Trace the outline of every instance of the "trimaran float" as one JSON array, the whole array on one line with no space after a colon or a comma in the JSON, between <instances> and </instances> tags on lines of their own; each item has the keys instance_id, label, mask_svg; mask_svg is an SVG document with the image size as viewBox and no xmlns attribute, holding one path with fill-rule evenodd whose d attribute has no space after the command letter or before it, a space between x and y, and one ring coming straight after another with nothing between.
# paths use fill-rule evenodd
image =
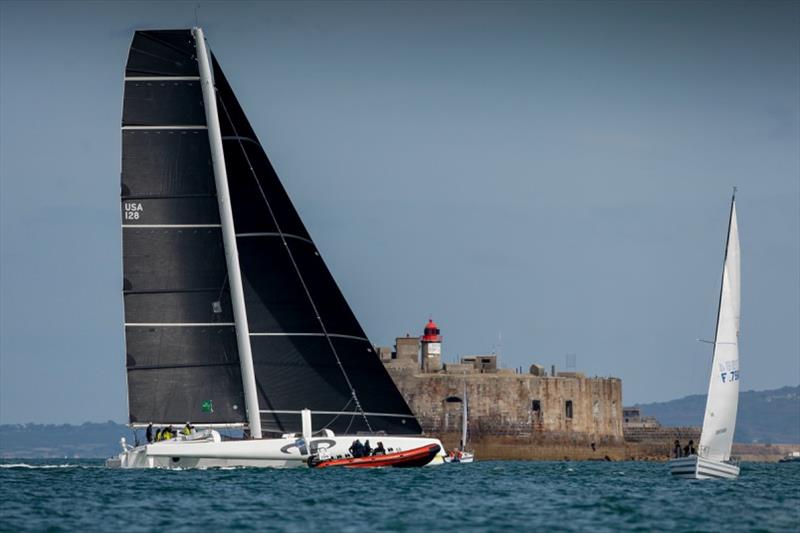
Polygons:
<instances>
[{"instance_id":1,"label":"trimaran float","mask_svg":"<svg viewBox=\"0 0 800 533\"><path fill-rule=\"evenodd\" d=\"M443 461L440 441L423 436L420 425L389 376L332 277L277 176L213 54L208 51L201 29L135 32L126 66L122 134L122 225L126 359L130 426L137 427L193 424L197 431L162 441L137 445L123 444L123 452L107 463L122 468L245 466L325 466L325 459L346 466L412 466ZM387 458L351 462L348 451L355 439L382 442ZM242 430L244 438L226 438L219 432L226 427Z\"/></svg>"},{"instance_id":2,"label":"trimaran float","mask_svg":"<svg viewBox=\"0 0 800 533\"><path fill-rule=\"evenodd\" d=\"M734 189L730 210L728 233L724 259L718 313L706 407L699 445L696 454L669 460L669 466L672 474L678 477L694 479L723 478L732 479L739 476L739 467L731 461L731 452L737 413L739 389L739 357L740 297L740 249Z\"/></svg>"}]
</instances>

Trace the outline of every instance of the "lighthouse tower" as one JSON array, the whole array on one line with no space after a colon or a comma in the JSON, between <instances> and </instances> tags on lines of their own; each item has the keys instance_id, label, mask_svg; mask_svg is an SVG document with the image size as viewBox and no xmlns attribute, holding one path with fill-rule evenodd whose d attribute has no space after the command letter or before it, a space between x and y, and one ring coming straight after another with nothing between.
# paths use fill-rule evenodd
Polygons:
<instances>
[{"instance_id":1,"label":"lighthouse tower","mask_svg":"<svg viewBox=\"0 0 800 533\"><path fill-rule=\"evenodd\" d=\"M423 372L435 372L442 369L441 356L441 341L440 330L436 323L430 318L425 327L423 336L421 340L421 368Z\"/></svg>"}]
</instances>

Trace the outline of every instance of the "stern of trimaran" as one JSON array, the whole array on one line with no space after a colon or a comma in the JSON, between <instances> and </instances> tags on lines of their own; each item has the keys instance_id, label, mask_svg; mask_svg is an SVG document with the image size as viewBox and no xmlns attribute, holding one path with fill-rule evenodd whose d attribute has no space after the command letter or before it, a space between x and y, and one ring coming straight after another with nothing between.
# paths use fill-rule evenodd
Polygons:
<instances>
[{"instance_id":1,"label":"stern of trimaran","mask_svg":"<svg viewBox=\"0 0 800 533\"><path fill-rule=\"evenodd\" d=\"M697 479L721 478L730 480L739 476L739 467L731 461L731 451L737 415L739 388L739 351L738 346L740 322L740 248L734 189L729 216L729 224L721 285L718 314L706 408L697 454L671 459L669 463L671 473L677 477Z\"/></svg>"},{"instance_id":2,"label":"stern of trimaran","mask_svg":"<svg viewBox=\"0 0 800 533\"><path fill-rule=\"evenodd\" d=\"M421 427L386 371L338 287L282 185L214 56L208 51L201 29L135 32L126 65L122 133L121 197L126 357L130 425L135 428L194 425L195 434L135 447L122 442L123 452L107 464L124 467L301 466L320 450L329 458L346 458L354 440L380 442L389 453L442 443L422 435ZM226 438L219 433L227 427L243 431L245 438ZM441 464L442 452L431 462Z\"/></svg>"}]
</instances>

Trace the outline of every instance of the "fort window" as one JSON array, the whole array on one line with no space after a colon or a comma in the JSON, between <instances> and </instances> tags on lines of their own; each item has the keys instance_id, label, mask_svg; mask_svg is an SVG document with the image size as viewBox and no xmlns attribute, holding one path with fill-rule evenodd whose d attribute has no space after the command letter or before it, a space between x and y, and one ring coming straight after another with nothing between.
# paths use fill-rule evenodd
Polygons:
<instances>
[{"instance_id":1,"label":"fort window","mask_svg":"<svg viewBox=\"0 0 800 533\"><path fill-rule=\"evenodd\" d=\"M566 400L565 405L565 415L567 419L572 419L573 417L573 401L571 400Z\"/></svg>"},{"instance_id":2,"label":"fort window","mask_svg":"<svg viewBox=\"0 0 800 533\"><path fill-rule=\"evenodd\" d=\"M541 412L541 407L540 400L533 400L532 403L532 407L531 407L533 412L537 413Z\"/></svg>"}]
</instances>

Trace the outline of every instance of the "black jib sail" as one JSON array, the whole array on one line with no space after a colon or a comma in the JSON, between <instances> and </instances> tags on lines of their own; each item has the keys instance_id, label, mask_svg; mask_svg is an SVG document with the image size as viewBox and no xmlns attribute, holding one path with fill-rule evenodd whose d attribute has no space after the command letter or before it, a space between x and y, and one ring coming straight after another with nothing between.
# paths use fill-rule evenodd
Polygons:
<instances>
[{"instance_id":1,"label":"black jib sail","mask_svg":"<svg viewBox=\"0 0 800 533\"><path fill-rule=\"evenodd\" d=\"M282 185L236 98L216 59L212 57L218 112L236 233L262 424L264 431L292 432L301 430L300 410L311 409L314 429L328 428L337 433L381 431L391 434L420 434L422 429L380 361L325 264Z\"/></svg>"},{"instance_id":2,"label":"black jib sail","mask_svg":"<svg viewBox=\"0 0 800 533\"><path fill-rule=\"evenodd\" d=\"M189 30L135 32L126 69L122 132L122 219L125 326L130 423L157 423L242 424L245 420L245 406L216 195L194 40Z\"/></svg>"}]
</instances>

